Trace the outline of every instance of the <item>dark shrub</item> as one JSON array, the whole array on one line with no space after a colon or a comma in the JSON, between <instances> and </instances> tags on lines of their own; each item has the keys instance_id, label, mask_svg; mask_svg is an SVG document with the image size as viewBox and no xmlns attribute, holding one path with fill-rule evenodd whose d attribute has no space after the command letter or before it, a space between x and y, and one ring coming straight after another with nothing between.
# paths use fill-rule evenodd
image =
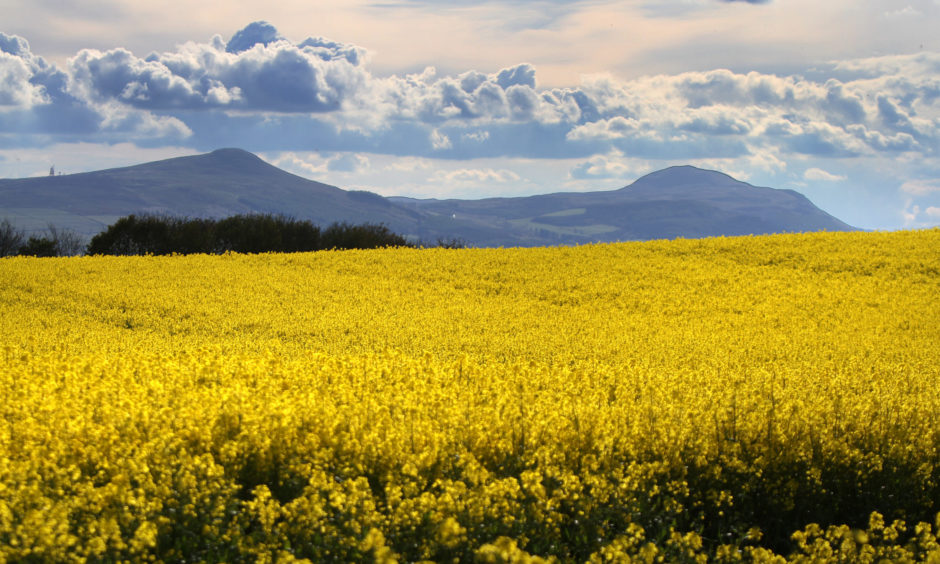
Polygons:
<instances>
[{"instance_id":1,"label":"dark shrub","mask_svg":"<svg viewBox=\"0 0 940 564\"><path fill-rule=\"evenodd\" d=\"M52 239L44 237L39 237L31 236L28 240L19 250L19 254L24 256L45 257L54 257L58 255L56 242Z\"/></svg>"},{"instance_id":2,"label":"dark shrub","mask_svg":"<svg viewBox=\"0 0 940 564\"><path fill-rule=\"evenodd\" d=\"M377 224L370 224L352 225L344 222L331 224L322 234L321 241L322 249L368 249L393 246L409 246L408 241L403 237L390 231L385 225Z\"/></svg>"}]
</instances>

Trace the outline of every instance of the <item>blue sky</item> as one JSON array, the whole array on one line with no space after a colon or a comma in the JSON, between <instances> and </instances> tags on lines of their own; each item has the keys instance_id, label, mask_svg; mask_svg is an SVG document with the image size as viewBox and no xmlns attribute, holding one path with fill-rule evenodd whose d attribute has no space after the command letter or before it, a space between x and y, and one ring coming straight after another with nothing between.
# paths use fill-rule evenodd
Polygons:
<instances>
[{"instance_id":1,"label":"blue sky","mask_svg":"<svg viewBox=\"0 0 940 564\"><path fill-rule=\"evenodd\" d=\"M317 3L301 0L193 4L176 0L158 4L128 1L0 0L0 178L47 174L50 166L68 174L232 147L242 147L291 172L345 188L416 197L481 197L620 188L647 173L680 163L715 169L752 183L800 191L825 210L851 224L872 230L940 226L940 38L940 0L762 0L575 0L382 0Z\"/></svg>"}]
</instances>

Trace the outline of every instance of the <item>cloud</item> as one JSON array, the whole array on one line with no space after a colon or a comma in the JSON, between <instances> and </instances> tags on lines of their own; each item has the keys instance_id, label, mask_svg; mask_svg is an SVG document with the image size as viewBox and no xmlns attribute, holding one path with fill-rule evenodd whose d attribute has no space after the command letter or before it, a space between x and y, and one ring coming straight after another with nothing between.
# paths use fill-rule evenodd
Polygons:
<instances>
[{"instance_id":1,"label":"cloud","mask_svg":"<svg viewBox=\"0 0 940 564\"><path fill-rule=\"evenodd\" d=\"M742 158L756 153L849 158L882 154L936 154L940 139L940 54L916 54L831 63L831 75L823 81L757 72L739 73L726 69L644 77L623 82L610 76L587 76L579 85L563 88L539 88L535 66L524 62L489 73L471 70L445 76L430 67L413 74L377 76L370 72L368 51L360 46L321 38L308 38L296 44L284 37L270 24L256 22L235 33L227 43L218 36L205 43L185 43L174 51L139 57L124 48L107 51L83 50L69 62L68 90L92 107L120 106L153 114L151 122L177 125L149 130L181 136L187 126L196 140L208 144L233 125L265 149L281 148L292 142L305 149L473 159L508 154L538 158L604 155L617 150L630 157L662 159ZM21 99L39 94L20 89L7 97Z\"/></svg>"},{"instance_id":2,"label":"cloud","mask_svg":"<svg viewBox=\"0 0 940 564\"><path fill-rule=\"evenodd\" d=\"M615 154L610 156L604 155L598 155L576 165L569 172L569 178L577 180L617 178L626 179L631 172L630 168L618 160L623 155Z\"/></svg>"},{"instance_id":3,"label":"cloud","mask_svg":"<svg viewBox=\"0 0 940 564\"><path fill-rule=\"evenodd\" d=\"M448 136L435 129L431 132L430 139L431 145L434 150L442 150L452 148L452 142Z\"/></svg>"},{"instance_id":4,"label":"cloud","mask_svg":"<svg viewBox=\"0 0 940 564\"><path fill-rule=\"evenodd\" d=\"M912 17L922 15L922 12L914 8L910 5L907 6L901 9L885 12L885 16L890 19Z\"/></svg>"},{"instance_id":5,"label":"cloud","mask_svg":"<svg viewBox=\"0 0 940 564\"><path fill-rule=\"evenodd\" d=\"M44 59L33 54L27 41L22 37L0 33L0 109L13 107L27 109L64 100L68 97L66 91L67 79L66 75L47 63Z\"/></svg>"},{"instance_id":6,"label":"cloud","mask_svg":"<svg viewBox=\"0 0 940 564\"><path fill-rule=\"evenodd\" d=\"M327 163L327 170L331 172L345 172L349 173L362 171L369 168L370 162L368 158L362 155L350 153L347 153L330 159Z\"/></svg>"},{"instance_id":7,"label":"cloud","mask_svg":"<svg viewBox=\"0 0 940 564\"><path fill-rule=\"evenodd\" d=\"M276 41L284 40L275 27L263 21L254 22L234 34L225 47L225 52L237 54L246 51L259 44L265 46Z\"/></svg>"},{"instance_id":8,"label":"cloud","mask_svg":"<svg viewBox=\"0 0 940 564\"><path fill-rule=\"evenodd\" d=\"M803 175L804 179L813 181L836 182L847 180L847 176L832 174L819 168L814 167L806 170Z\"/></svg>"},{"instance_id":9,"label":"cloud","mask_svg":"<svg viewBox=\"0 0 940 564\"><path fill-rule=\"evenodd\" d=\"M903 183L900 188L902 192L916 196L923 196L937 192L940 192L940 179L917 179L913 180L909 180Z\"/></svg>"},{"instance_id":10,"label":"cloud","mask_svg":"<svg viewBox=\"0 0 940 564\"><path fill-rule=\"evenodd\" d=\"M489 139L490 136L488 131L484 130L479 130L466 133L464 133L461 137L462 140L475 142L482 143Z\"/></svg>"},{"instance_id":11,"label":"cloud","mask_svg":"<svg viewBox=\"0 0 940 564\"><path fill-rule=\"evenodd\" d=\"M273 26L258 21L240 31L225 45L217 35L210 43L188 43L171 53L154 53L141 59L122 47L104 52L89 49L83 50L68 63L78 89L89 99L97 101L116 101L136 108L154 110L184 110L218 108L288 112L323 112L339 110L345 103L367 94L371 76L358 64L364 60L364 49L319 38L309 38L299 44L293 44L279 36Z\"/></svg>"},{"instance_id":12,"label":"cloud","mask_svg":"<svg viewBox=\"0 0 940 564\"><path fill-rule=\"evenodd\" d=\"M940 226L940 207L934 206L929 206L925 208L908 201L901 213L905 228L922 228Z\"/></svg>"},{"instance_id":13,"label":"cloud","mask_svg":"<svg viewBox=\"0 0 940 564\"><path fill-rule=\"evenodd\" d=\"M181 139L191 134L189 128L178 118L171 116L159 116L146 112L140 112L121 104L108 103L98 104L88 99L73 88L73 77L31 52L29 44L24 38L0 33L0 133L16 133L21 136L44 135L48 141L56 136L90 135L115 136L110 139L117 143L127 139Z\"/></svg>"},{"instance_id":14,"label":"cloud","mask_svg":"<svg viewBox=\"0 0 940 564\"><path fill-rule=\"evenodd\" d=\"M451 184L484 184L518 182L522 178L515 172L508 170L495 170L490 168L482 169L470 169L464 168L451 171L439 171L432 175L431 180Z\"/></svg>"}]
</instances>

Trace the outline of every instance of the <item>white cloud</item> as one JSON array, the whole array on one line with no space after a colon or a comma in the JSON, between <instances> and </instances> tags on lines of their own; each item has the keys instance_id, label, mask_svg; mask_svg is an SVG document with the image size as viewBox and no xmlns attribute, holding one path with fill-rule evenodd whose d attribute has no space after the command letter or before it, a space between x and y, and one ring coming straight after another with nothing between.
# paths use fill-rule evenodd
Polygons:
<instances>
[{"instance_id":1,"label":"white cloud","mask_svg":"<svg viewBox=\"0 0 940 564\"><path fill-rule=\"evenodd\" d=\"M439 171L432 176L430 180L449 183L460 184L474 184L518 182L522 178L516 173L509 170L479 169L470 169L464 168L451 171Z\"/></svg>"},{"instance_id":2,"label":"white cloud","mask_svg":"<svg viewBox=\"0 0 940 564\"><path fill-rule=\"evenodd\" d=\"M917 196L924 196L936 192L940 192L940 179L916 179L912 180L909 180L903 183L900 188L902 192Z\"/></svg>"},{"instance_id":3,"label":"white cloud","mask_svg":"<svg viewBox=\"0 0 940 564\"><path fill-rule=\"evenodd\" d=\"M412 172L420 170L427 170L433 168L433 164L429 159L413 157L402 157L389 164L386 168L389 170L400 172Z\"/></svg>"},{"instance_id":4,"label":"white cloud","mask_svg":"<svg viewBox=\"0 0 940 564\"><path fill-rule=\"evenodd\" d=\"M846 180L848 178L843 175L838 175L830 173L822 169L813 167L806 170L803 175L803 178L807 180L830 182L838 182Z\"/></svg>"},{"instance_id":5,"label":"white cloud","mask_svg":"<svg viewBox=\"0 0 940 564\"><path fill-rule=\"evenodd\" d=\"M482 143L489 139L489 132L484 130L479 131L474 131L462 134L461 138L465 140L480 143Z\"/></svg>"},{"instance_id":6,"label":"white cloud","mask_svg":"<svg viewBox=\"0 0 940 564\"><path fill-rule=\"evenodd\" d=\"M333 172L354 173L364 171L370 167L370 160L365 156L360 154L348 153L344 153L328 160L327 165L327 170Z\"/></svg>"},{"instance_id":7,"label":"white cloud","mask_svg":"<svg viewBox=\"0 0 940 564\"><path fill-rule=\"evenodd\" d=\"M910 5L908 5L901 9L885 12L885 16L889 18L898 18L913 17L918 16L923 14L920 11L914 8Z\"/></svg>"},{"instance_id":8,"label":"white cloud","mask_svg":"<svg viewBox=\"0 0 940 564\"><path fill-rule=\"evenodd\" d=\"M901 214L906 228L922 228L940 226L940 207L934 206L930 206L923 208L908 201Z\"/></svg>"},{"instance_id":9,"label":"white cloud","mask_svg":"<svg viewBox=\"0 0 940 564\"><path fill-rule=\"evenodd\" d=\"M327 172L327 164L316 156L311 154L302 155L294 152L286 152L280 154L271 161L275 166L302 176L309 177L319 177L323 175Z\"/></svg>"},{"instance_id":10,"label":"white cloud","mask_svg":"<svg viewBox=\"0 0 940 564\"><path fill-rule=\"evenodd\" d=\"M569 178L577 180L618 178L619 179L626 179L632 172L631 168L621 161L623 155L619 153L615 153L610 155L598 155L593 157L574 166L569 172Z\"/></svg>"},{"instance_id":11,"label":"white cloud","mask_svg":"<svg viewBox=\"0 0 940 564\"><path fill-rule=\"evenodd\" d=\"M431 146L435 150L443 150L452 148L452 143L449 137L445 134L436 129L431 132L430 137Z\"/></svg>"},{"instance_id":12,"label":"white cloud","mask_svg":"<svg viewBox=\"0 0 940 564\"><path fill-rule=\"evenodd\" d=\"M186 43L173 52L152 54L142 59L122 47L104 52L86 48L68 62L77 89L90 99L102 101L113 100L142 109L197 109L218 107L289 112L313 112L334 111L362 96L367 96L371 75L359 65L364 61L364 50L356 46L343 44L320 38L309 38L296 45L279 37L273 29L252 29L253 24L241 31L225 46L219 37L208 43Z\"/></svg>"},{"instance_id":13,"label":"white cloud","mask_svg":"<svg viewBox=\"0 0 940 564\"><path fill-rule=\"evenodd\" d=\"M35 85L30 83L33 74L26 61L19 57L0 51L0 107L9 106L24 107L28 108L48 101L41 86Z\"/></svg>"}]
</instances>

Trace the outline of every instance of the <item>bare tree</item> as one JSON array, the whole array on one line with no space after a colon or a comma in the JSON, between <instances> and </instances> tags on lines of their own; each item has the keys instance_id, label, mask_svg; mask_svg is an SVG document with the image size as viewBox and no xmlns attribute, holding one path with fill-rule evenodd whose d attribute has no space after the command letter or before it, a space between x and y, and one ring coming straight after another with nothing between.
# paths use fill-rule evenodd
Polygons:
<instances>
[{"instance_id":1,"label":"bare tree","mask_svg":"<svg viewBox=\"0 0 940 564\"><path fill-rule=\"evenodd\" d=\"M8 219L4 218L0 223L0 257L15 255L18 253L25 240L23 232L17 229Z\"/></svg>"},{"instance_id":2,"label":"bare tree","mask_svg":"<svg viewBox=\"0 0 940 564\"><path fill-rule=\"evenodd\" d=\"M74 231L65 229L60 229L50 223L47 227L50 235L50 239L54 242L57 256L75 256L84 254L86 243L84 239Z\"/></svg>"}]
</instances>

